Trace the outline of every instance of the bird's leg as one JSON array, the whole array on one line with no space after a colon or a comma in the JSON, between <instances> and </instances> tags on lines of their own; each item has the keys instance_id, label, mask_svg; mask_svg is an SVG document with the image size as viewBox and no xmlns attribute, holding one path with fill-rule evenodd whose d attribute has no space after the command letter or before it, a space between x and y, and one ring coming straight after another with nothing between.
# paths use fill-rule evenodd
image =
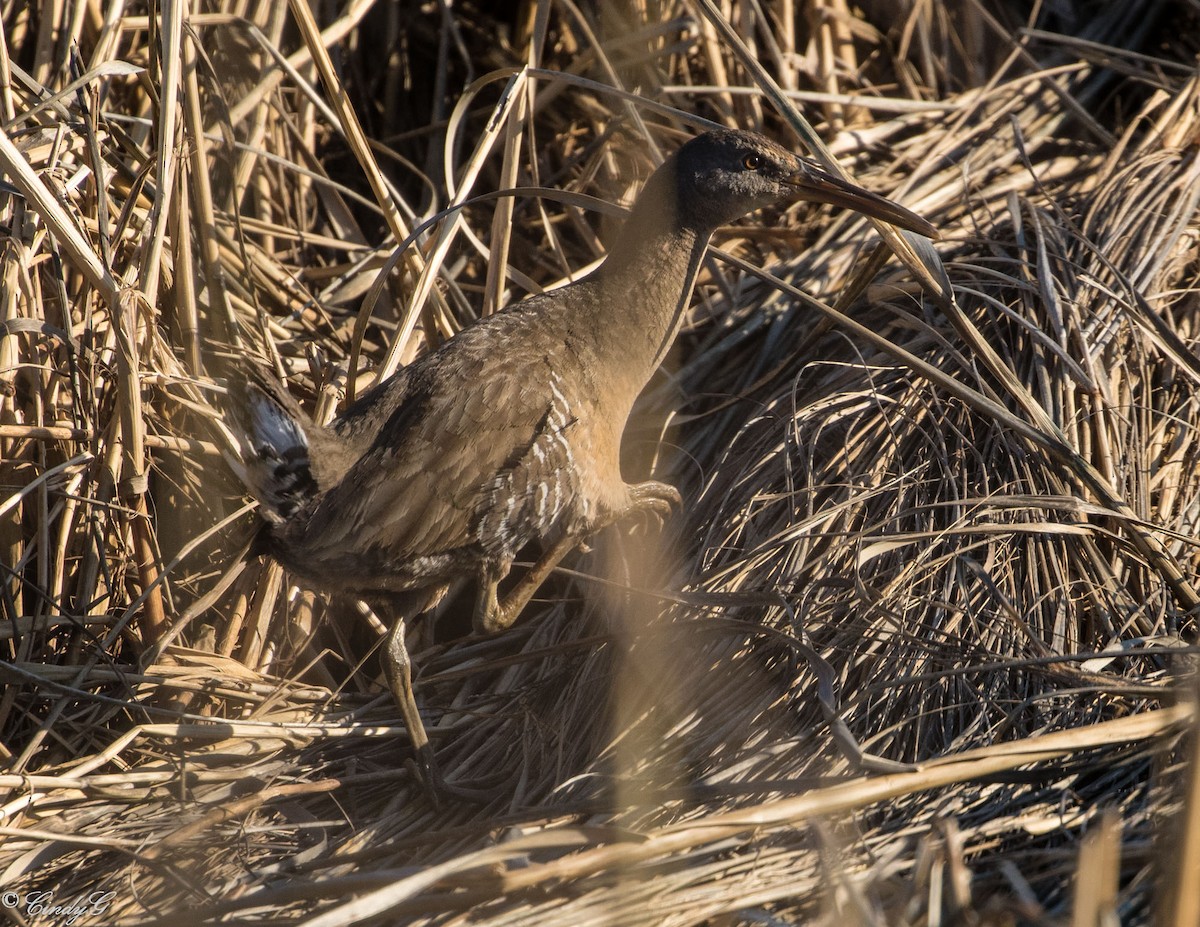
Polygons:
<instances>
[{"instance_id":1,"label":"bird's leg","mask_svg":"<svg viewBox=\"0 0 1200 927\"><path fill-rule=\"evenodd\" d=\"M480 788L448 783L443 777L417 706L412 681L412 666L405 642L406 618L422 614L433 608L447 591L445 587L438 587L425 599L420 607L401 611L389 631L383 647L382 662L389 688L402 717L414 749L418 775L435 806L440 805L440 798L447 795L475 803L483 803L491 800L495 794L494 785Z\"/></svg>"},{"instance_id":2,"label":"bird's leg","mask_svg":"<svg viewBox=\"0 0 1200 927\"><path fill-rule=\"evenodd\" d=\"M507 565L501 570L487 563L481 570L479 595L474 615L474 626L480 631L491 633L506 629L512 625L538 589L564 557L581 542L581 537L567 534L557 541L528 570L504 598L503 602L499 601L498 587L509 571Z\"/></svg>"},{"instance_id":3,"label":"bird's leg","mask_svg":"<svg viewBox=\"0 0 1200 927\"><path fill-rule=\"evenodd\" d=\"M412 681L411 662L405 642L406 624L404 615L395 619L385 641L382 656L383 666L389 687L412 743L418 767L427 787L436 800L436 792L441 779L431 745L417 706Z\"/></svg>"},{"instance_id":4,"label":"bird's leg","mask_svg":"<svg viewBox=\"0 0 1200 927\"><path fill-rule=\"evenodd\" d=\"M498 585L509 573L509 565L485 564L480 573L480 589L474 616L476 630L493 633L511 626L537 590L566 555L583 542L582 536L568 534L557 540L521 578L505 597L503 602L499 601ZM681 505L681 496L675 488L662 482L649 481L629 486L627 506L593 527L592 534L617 521L632 517L653 520L661 525L674 509Z\"/></svg>"},{"instance_id":5,"label":"bird's leg","mask_svg":"<svg viewBox=\"0 0 1200 927\"><path fill-rule=\"evenodd\" d=\"M555 542L521 578L501 602L497 588L509 572L510 564L486 563L480 571L480 588L473 619L474 626L479 631L491 633L506 629L512 625L535 593L565 556L585 540L579 535L567 534ZM674 509L682 505L681 496L675 488L662 482L649 481L628 486L628 505L593 527L589 533L594 533L615 522L633 517L656 521L660 526Z\"/></svg>"}]
</instances>

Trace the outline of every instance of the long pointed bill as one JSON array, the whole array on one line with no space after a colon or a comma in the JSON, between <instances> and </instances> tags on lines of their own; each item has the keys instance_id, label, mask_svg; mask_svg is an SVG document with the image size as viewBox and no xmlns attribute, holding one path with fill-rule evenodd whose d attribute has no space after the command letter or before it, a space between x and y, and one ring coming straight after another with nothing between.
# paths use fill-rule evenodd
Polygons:
<instances>
[{"instance_id":1,"label":"long pointed bill","mask_svg":"<svg viewBox=\"0 0 1200 927\"><path fill-rule=\"evenodd\" d=\"M871 218L877 219L935 240L941 237L936 228L921 216L890 200L831 174L805 159L799 159L800 169L785 181L796 191L798 198L850 209Z\"/></svg>"}]
</instances>

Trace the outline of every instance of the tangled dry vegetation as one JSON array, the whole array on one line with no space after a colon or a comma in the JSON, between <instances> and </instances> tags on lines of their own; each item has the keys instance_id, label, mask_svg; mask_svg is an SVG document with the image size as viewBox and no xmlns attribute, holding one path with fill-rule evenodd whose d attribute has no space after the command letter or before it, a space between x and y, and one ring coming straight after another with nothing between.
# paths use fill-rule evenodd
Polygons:
<instances>
[{"instance_id":1,"label":"tangled dry vegetation","mask_svg":"<svg viewBox=\"0 0 1200 927\"><path fill-rule=\"evenodd\" d=\"M0 493L1 730L0 889L66 902L104 892L77 924L544 924L1195 924L1200 910L1200 787L1193 674L1200 526L1200 8L1195 1L936 4L679 0L674 3L388 3L79 3L1 3ZM432 805L409 775L406 736L377 678L378 619L291 586L278 568L244 556L255 520L222 457L221 386L231 356L268 357L318 416L478 315L594 267L639 179L703 118L795 141L797 104L858 182L899 199L945 230L935 254L898 239L902 262L859 217L799 205L720 232L677 354L646 395L628 437L629 471L669 476L690 502L660 540L614 532L559 573L512 631L489 639L418 629L419 694L447 777L490 783L490 803ZM63 916L18 907L14 923L63 924ZM467 202L511 186L519 195Z\"/></svg>"}]
</instances>

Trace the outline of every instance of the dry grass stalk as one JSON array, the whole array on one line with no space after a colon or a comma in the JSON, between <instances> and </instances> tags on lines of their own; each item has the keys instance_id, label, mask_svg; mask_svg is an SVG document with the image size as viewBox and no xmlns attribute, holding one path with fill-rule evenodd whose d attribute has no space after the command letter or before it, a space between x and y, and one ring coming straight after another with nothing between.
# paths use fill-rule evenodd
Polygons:
<instances>
[{"instance_id":1,"label":"dry grass stalk","mask_svg":"<svg viewBox=\"0 0 1200 927\"><path fill-rule=\"evenodd\" d=\"M1196 817L1193 702L1173 700L1194 636L1200 507L1200 279L1200 85L1194 75L1196 9L1183 3L1058 6L1033 23L1016 4L870 6L694 0L668 10L527 3L509 20L469 5L429 10L358 0L324 21L307 3L50 5L0 7L0 169L21 198L0 190L0 613L1 889L114 892L105 923L275 922L465 924L711 924L1151 921L1191 923L1195 891L1155 897L1170 820ZM935 255L885 229L885 250L858 217L794 208L722 233L676 363L644 398L628 465L681 480L691 505L662 544L614 536L558 576L519 626L495 639L413 639L431 734L449 778L497 777L492 803L432 810L403 767L405 736L378 684L371 650L381 630L351 607L295 590L277 567L243 559L252 517L219 459L221 380L231 355L268 357L318 416L484 313L594 267L632 183L704 118L823 143L862 183L899 198L946 229ZM1178 832L1178 873L1194 868L1195 825Z\"/></svg>"}]
</instances>

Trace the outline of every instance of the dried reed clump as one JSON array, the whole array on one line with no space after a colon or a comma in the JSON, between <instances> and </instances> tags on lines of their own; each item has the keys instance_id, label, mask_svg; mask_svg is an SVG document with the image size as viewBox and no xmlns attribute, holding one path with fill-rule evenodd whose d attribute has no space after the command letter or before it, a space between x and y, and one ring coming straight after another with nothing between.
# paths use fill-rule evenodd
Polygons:
<instances>
[{"instance_id":1,"label":"dried reed clump","mask_svg":"<svg viewBox=\"0 0 1200 927\"><path fill-rule=\"evenodd\" d=\"M3 802L0 890L105 899L89 923L747 924L836 923L1195 923L1200 902L1200 770L1190 676L1198 598L1200 250L1198 14L1189 4L1057 4L1033 22L1019 5L774 4L690 2L670 8L525 4L501 17L486 7L354 3L319 24L306 3L0 6L0 216L0 498ZM221 389L229 358L247 352L269 358L318 417L486 311L580 275L599 260L638 178L701 117L791 137L798 100L858 181L899 198L946 230L935 251L895 238L898 262L859 218L798 207L722 232L706 268L692 324L629 434L630 469L671 475L691 501L662 540L615 533L563 571L513 631L488 640L418 629L419 690L446 775L489 785L490 804L433 807L404 768L406 737L379 685L372 651L384 620L292 587L279 568L244 556L254 520L222 460Z\"/></svg>"}]
</instances>

